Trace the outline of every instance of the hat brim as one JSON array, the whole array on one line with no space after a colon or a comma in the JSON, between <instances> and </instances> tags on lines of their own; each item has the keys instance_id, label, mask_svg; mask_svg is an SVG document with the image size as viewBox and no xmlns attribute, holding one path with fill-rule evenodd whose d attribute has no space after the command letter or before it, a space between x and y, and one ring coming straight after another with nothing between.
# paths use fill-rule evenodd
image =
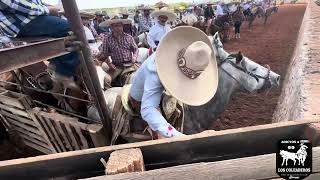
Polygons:
<instances>
[{"instance_id":1,"label":"hat brim","mask_svg":"<svg viewBox=\"0 0 320 180\"><path fill-rule=\"evenodd\" d=\"M95 15L87 13L84 13L80 12L80 16L81 18L94 19L95 17Z\"/></svg>"},{"instance_id":2,"label":"hat brim","mask_svg":"<svg viewBox=\"0 0 320 180\"><path fill-rule=\"evenodd\" d=\"M131 24L131 20L127 19L114 19L112 20L107 20L99 24L100 27L109 27L113 24L121 23L124 24Z\"/></svg>"},{"instance_id":3,"label":"hat brim","mask_svg":"<svg viewBox=\"0 0 320 180\"><path fill-rule=\"evenodd\" d=\"M150 10L150 11L155 9L151 8L139 8L139 10Z\"/></svg>"},{"instance_id":4,"label":"hat brim","mask_svg":"<svg viewBox=\"0 0 320 180\"><path fill-rule=\"evenodd\" d=\"M156 18L158 18L160 16L166 16L168 17L168 21L175 21L178 17L173 13L169 11L165 10L158 10L160 11L155 11L151 13L151 17Z\"/></svg>"},{"instance_id":5,"label":"hat brim","mask_svg":"<svg viewBox=\"0 0 320 180\"><path fill-rule=\"evenodd\" d=\"M195 106L199 106L205 104L214 97L217 90L218 84L218 69L213 48L207 35L200 30L196 28L192 27L177 27L168 33L161 41L157 49L156 54L156 64L157 70L161 83L170 94L183 103L188 105ZM212 55L207 68L202 72L200 76L195 79L191 79L185 76L178 67L177 63L177 59L178 53L181 49L185 48L191 44L197 41L202 41L206 43L212 50Z\"/></svg>"}]
</instances>

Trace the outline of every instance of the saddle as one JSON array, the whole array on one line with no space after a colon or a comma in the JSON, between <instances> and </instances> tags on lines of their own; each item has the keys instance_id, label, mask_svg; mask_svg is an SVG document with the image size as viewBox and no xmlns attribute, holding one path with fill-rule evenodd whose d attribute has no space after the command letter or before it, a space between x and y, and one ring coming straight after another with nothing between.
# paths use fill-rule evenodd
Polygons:
<instances>
[{"instance_id":1,"label":"saddle","mask_svg":"<svg viewBox=\"0 0 320 180\"><path fill-rule=\"evenodd\" d=\"M150 129L145 121L142 120L140 113L141 103L137 101L130 97L130 93L131 85L125 85L122 89L121 95L117 97L114 107L112 111L112 118L115 122L113 133L112 143L116 143L115 142L119 136L120 136L129 142L135 142L149 140L158 139L157 134ZM183 132L184 117L183 104L168 94L164 93L160 104L160 108L158 109L161 113L173 127L175 127L178 131Z\"/></svg>"}]
</instances>

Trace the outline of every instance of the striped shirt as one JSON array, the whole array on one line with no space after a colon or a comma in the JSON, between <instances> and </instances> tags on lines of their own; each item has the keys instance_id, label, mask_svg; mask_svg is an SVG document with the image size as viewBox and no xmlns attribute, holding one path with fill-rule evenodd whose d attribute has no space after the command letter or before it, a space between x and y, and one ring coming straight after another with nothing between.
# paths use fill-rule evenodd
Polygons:
<instances>
[{"instance_id":1,"label":"striped shirt","mask_svg":"<svg viewBox=\"0 0 320 180\"><path fill-rule=\"evenodd\" d=\"M34 19L38 16L44 15L48 15L49 14L49 10L47 6L43 4L41 0L1 0L0 3L0 27L1 29L7 36L12 37L16 37L19 33L22 28L32 20Z\"/></svg>"},{"instance_id":2,"label":"striped shirt","mask_svg":"<svg viewBox=\"0 0 320 180\"><path fill-rule=\"evenodd\" d=\"M132 63L137 59L138 55L138 48L135 42L133 37L131 35L124 33L122 34L124 35L119 38L121 39L117 39L111 34L113 33L105 33L105 34L102 47L102 53L101 51L102 56L106 58L111 55L112 63L116 66L121 66L126 63Z\"/></svg>"}]
</instances>

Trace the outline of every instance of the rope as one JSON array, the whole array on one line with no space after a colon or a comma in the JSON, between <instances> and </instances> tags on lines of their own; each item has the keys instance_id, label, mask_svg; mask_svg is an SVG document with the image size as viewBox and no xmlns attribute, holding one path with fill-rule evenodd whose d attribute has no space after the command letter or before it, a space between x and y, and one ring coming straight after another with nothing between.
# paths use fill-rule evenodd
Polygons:
<instances>
[{"instance_id":1,"label":"rope","mask_svg":"<svg viewBox=\"0 0 320 180\"><path fill-rule=\"evenodd\" d=\"M33 90L39 92L53 95L60 96L71 99L80 101L90 103L94 103L91 101L82 99L66 95L58 93L50 92L42 90L35 88L24 86L16 83L5 81L0 80L0 82L16 86L25 88L31 90Z\"/></svg>"}]
</instances>

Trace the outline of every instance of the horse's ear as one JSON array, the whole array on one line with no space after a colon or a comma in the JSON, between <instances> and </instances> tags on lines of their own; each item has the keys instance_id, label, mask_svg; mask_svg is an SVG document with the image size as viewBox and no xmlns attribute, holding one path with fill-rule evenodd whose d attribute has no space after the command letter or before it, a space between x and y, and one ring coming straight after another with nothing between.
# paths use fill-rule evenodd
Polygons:
<instances>
[{"instance_id":1,"label":"horse's ear","mask_svg":"<svg viewBox=\"0 0 320 180\"><path fill-rule=\"evenodd\" d=\"M214 35L214 37L217 41L218 39L218 33L217 31Z\"/></svg>"},{"instance_id":2,"label":"horse's ear","mask_svg":"<svg viewBox=\"0 0 320 180\"><path fill-rule=\"evenodd\" d=\"M242 52L241 54L240 50L236 56L236 63L238 64L242 61L243 57Z\"/></svg>"}]
</instances>

